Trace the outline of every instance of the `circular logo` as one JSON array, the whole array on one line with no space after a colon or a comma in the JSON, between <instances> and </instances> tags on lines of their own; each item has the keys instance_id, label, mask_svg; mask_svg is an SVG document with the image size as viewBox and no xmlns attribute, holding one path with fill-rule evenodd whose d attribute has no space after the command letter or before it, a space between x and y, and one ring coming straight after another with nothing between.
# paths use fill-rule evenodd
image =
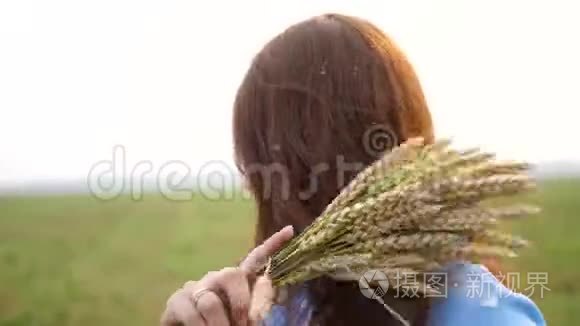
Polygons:
<instances>
[{"instance_id":1,"label":"circular logo","mask_svg":"<svg viewBox=\"0 0 580 326\"><path fill-rule=\"evenodd\" d=\"M359 288L362 294L366 297L370 299L375 299L384 296L388 288L389 283L385 273L375 270L370 270L365 272L359 280Z\"/></svg>"},{"instance_id":2,"label":"circular logo","mask_svg":"<svg viewBox=\"0 0 580 326\"><path fill-rule=\"evenodd\" d=\"M378 125L374 125L365 132L362 140L364 148L367 154L377 158L381 156L386 151L390 150L397 145L397 138L395 134L389 126L381 124L376 124Z\"/></svg>"}]
</instances>

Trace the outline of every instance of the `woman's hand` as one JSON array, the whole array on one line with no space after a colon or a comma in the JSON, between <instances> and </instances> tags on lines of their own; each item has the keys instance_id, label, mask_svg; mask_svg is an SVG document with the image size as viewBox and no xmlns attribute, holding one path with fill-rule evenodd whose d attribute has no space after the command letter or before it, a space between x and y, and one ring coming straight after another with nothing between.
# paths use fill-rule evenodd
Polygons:
<instances>
[{"instance_id":1,"label":"woman's hand","mask_svg":"<svg viewBox=\"0 0 580 326\"><path fill-rule=\"evenodd\" d=\"M188 281L168 299L166 309L162 315L161 326L232 326L237 325L246 326L259 319L264 305L273 300L274 292L270 282L266 277L261 277L256 280L256 273L263 266L267 259L282 247L293 235L293 230L291 226L287 226L273 235L249 254L238 267L229 267L216 272L210 272L198 281Z\"/></svg>"}]
</instances>

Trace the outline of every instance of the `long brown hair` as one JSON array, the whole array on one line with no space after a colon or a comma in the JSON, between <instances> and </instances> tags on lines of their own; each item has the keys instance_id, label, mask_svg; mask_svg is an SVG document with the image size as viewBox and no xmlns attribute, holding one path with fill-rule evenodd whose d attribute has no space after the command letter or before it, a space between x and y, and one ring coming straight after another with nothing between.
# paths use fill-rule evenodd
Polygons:
<instances>
[{"instance_id":1,"label":"long brown hair","mask_svg":"<svg viewBox=\"0 0 580 326\"><path fill-rule=\"evenodd\" d=\"M434 137L430 114L416 74L405 56L387 36L371 23L358 18L334 14L329 14L310 19L292 26L269 42L255 57L238 91L234 107L233 127L236 162L256 200L258 212L255 241L257 245L285 225L291 224L298 232L310 224L339 191L360 169L374 161L379 153L412 137L420 136L430 143ZM313 323L323 325L388 324L392 317L380 304L362 297L355 283L337 283L325 277L309 283L308 290L315 306ZM393 307L416 324L422 323L426 306L422 299L388 299ZM379 130L383 139L372 139Z\"/></svg>"}]
</instances>

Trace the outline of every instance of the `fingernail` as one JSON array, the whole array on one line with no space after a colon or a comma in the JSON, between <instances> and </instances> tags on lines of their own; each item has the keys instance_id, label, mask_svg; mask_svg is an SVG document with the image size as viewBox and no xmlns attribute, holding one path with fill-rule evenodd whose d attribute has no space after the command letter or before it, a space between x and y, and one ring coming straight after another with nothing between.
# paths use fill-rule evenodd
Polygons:
<instances>
[{"instance_id":1,"label":"fingernail","mask_svg":"<svg viewBox=\"0 0 580 326\"><path fill-rule=\"evenodd\" d=\"M285 232L292 232L293 235L294 231L294 230L292 225L288 225L286 226L280 231Z\"/></svg>"}]
</instances>

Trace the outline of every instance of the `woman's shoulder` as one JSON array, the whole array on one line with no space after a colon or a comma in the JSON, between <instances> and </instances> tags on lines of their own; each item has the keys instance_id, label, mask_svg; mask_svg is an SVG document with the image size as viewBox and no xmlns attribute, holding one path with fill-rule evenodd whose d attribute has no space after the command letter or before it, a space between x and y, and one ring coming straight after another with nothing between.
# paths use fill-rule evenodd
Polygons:
<instances>
[{"instance_id":1,"label":"woman's shoulder","mask_svg":"<svg viewBox=\"0 0 580 326\"><path fill-rule=\"evenodd\" d=\"M480 265L464 263L458 263L448 266L445 270L447 277L447 292L444 298L433 300L429 321L429 325L443 325L450 326L467 324L471 326L484 325L520 325L524 326L545 325L545 321L540 311L533 301L526 296L512 291L506 287L484 267Z\"/></svg>"},{"instance_id":2,"label":"woman's shoulder","mask_svg":"<svg viewBox=\"0 0 580 326\"><path fill-rule=\"evenodd\" d=\"M275 326L298 325L308 325L312 315L313 308L310 302L307 289L303 287L294 295L290 303L286 305L273 305L268 315L261 325L265 326Z\"/></svg>"},{"instance_id":3,"label":"woman's shoulder","mask_svg":"<svg viewBox=\"0 0 580 326\"><path fill-rule=\"evenodd\" d=\"M442 271L446 278L446 292L439 298L433 299L428 320L428 325L436 326L443 325L447 326L464 325L475 326L484 325L542 326L547 325L540 311L533 301L524 295L512 291L499 282L484 266L466 263L455 263L448 266ZM307 289L303 288L291 301L289 305L274 305L262 325L266 326L308 325L312 312L312 306L309 301Z\"/></svg>"}]
</instances>

